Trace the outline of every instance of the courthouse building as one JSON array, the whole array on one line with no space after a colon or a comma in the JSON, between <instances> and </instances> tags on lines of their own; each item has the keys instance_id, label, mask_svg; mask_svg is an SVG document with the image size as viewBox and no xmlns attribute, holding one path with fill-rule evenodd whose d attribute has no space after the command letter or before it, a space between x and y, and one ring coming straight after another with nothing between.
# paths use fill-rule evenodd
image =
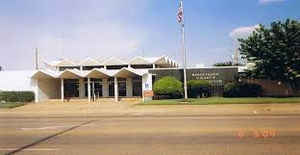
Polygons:
<instances>
[{"instance_id":1,"label":"courthouse building","mask_svg":"<svg viewBox=\"0 0 300 155\"><path fill-rule=\"evenodd\" d=\"M33 91L35 94L35 101L38 102L48 100L57 100L66 101L79 99L91 102L100 98L110 98L118 101L121 99L131 98L152 99L153 92L152 87L155 81L165 76L172 76L183 82L183 69L179 67L178 63L166 56L162 56L160 57L135 57L128 61L121 60L117 58L113 57L107 59L101 60L91 58L87 58L81 61L73 61L65 59L58 61L46 63L45 67L36 70L26 71L4 71L0 72L0 90L11 91ZM207 68L187 68L187 80L208 80L212 86L211 91L213 96L222 96L223 86L228 82L234 81L239 71L239 67L209 67Z\"/></svg>"},{"instance_id":2,"label":"courthouse building","mask_svg":"<svg viewBox=\"0 0 300 155\"><path fill-rule=\"evenodd\" d=\"M148 91L152 91L152 86L153 82L152 79L153 75L149 71L150 69L163 68L176 68L179 66L175 61L165 56L160 57L152 57L148 58L142 57L136 57L128 61L123 61L117 58L112 57L104 60L99 60L91 58L88 58L80 62L76 62L69 60L63 60L49 63L47 68L38 70L33 73L31 77L36 97L36 102L49 99L61 99L62 101L70 99L86 99L90 102L95 99L102 98L114 98L116 102L121 98L127 98L136 97L145 99L144 93Z\"/></svg>"}]
</instances>

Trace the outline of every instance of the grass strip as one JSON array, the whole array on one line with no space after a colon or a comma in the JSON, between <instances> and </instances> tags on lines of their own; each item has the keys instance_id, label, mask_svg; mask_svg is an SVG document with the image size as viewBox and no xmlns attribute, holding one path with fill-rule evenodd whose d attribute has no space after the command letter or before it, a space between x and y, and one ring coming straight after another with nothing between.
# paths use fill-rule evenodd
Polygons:
<instances>
[{"instance_id":1,"label":"grass strip","mask_svg":"<svg viewBox=\"0 0 300 155\"><path fill-rule=\"evenodd\" d=\"M141 105L209 105L228 104L275 104L294 103L300 103L300 99L299 97L281 98L262 97L260 98L230 98L216 97L212 97L210 98L190 99L186 100L182 99L178 99L158 100L154 100L143 103L138 104Z\"/></svg>"}]
</instances>

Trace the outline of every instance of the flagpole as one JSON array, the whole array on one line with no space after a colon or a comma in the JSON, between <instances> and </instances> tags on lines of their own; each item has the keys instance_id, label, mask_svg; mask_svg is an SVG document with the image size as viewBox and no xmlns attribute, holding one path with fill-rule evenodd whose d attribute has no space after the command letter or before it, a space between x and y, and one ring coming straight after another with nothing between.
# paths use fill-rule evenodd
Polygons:
<instances>
[{"instance_id":1,"label":"flagpole","mask_svg":"<svg viewBox=\"0 0 300 155\"><path fill-rule=\"evenodd\" d=\"M185 41L185 29L184 16L183 1L184 0L181 0L182 12L183 20L181 25L182 39L182 47L183 57L184 77L184 95L185 99L188 99L187 86L187 76L186 72L187 66L186 56Z\"/></svg>"}]
</instances>

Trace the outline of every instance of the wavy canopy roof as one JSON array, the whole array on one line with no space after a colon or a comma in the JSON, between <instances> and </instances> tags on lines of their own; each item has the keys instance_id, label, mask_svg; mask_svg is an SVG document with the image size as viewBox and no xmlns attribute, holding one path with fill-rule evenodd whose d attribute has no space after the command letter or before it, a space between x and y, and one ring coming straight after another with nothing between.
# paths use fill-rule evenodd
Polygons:
<instances>
[{"instance_id":1,"label":"wavy canopy roof","mask_svg":"<svg viewBox=\"0 0 300 155\"><path fill-rule=\"evenodd\" d=\"M77 69L67 69L63 71L59 72L51 72L47 70L39 70L34 73L31 77L31 78L38 79L47 79L51 78L58 79L58 78L69 79L90 78L104 78L117 77L124 78L138 76L143 76L143 75L148 73L148 71L147 70L139 69L138 70L131 68L123 68L120 70L111 70L99 69L95 69L88 71L81 71Z\"/></svg>"},{"instance_id":2,"label":"wavy canopy roof","mask_svg":"<svg viewBox=\"0 0 300 155\"><path fill-rule=\"evenodd\" d=\"M133 58L128 61L125 61L115 57L112 57L104 59L105 58L94 59L89 57L80 62L76 62L71 60L65 59L58 61L56 61L49 63L51 66L58 67L69 67L88 66L106 66L125 65L147 65L151 64L164 65L172 67L177 67L180 65L170 58L166 56L156 57L142 57L138 56Z\"/></svg>"}]
</instances>

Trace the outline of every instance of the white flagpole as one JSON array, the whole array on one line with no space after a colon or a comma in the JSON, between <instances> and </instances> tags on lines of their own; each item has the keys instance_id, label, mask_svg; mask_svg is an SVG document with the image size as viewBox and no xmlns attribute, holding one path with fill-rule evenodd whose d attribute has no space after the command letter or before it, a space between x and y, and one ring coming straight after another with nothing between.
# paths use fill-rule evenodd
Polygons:
<instances>
[{"instance_id":1,"label":"white flagpole","mask_svg":"<svg viewBox=\"0 0 300 155\"><path fill-rule=\"evenodd\" d=\"M184 0L181 0L182 14L182 20L183 20L181 25L182 39L182 47L183 57L184 77L184 95L185 99L188 99L187 86L187 75L186 71L187 67L186 55L185 42L185 29L184 16L183 1Z\"/></svg>"}]
</instances>

